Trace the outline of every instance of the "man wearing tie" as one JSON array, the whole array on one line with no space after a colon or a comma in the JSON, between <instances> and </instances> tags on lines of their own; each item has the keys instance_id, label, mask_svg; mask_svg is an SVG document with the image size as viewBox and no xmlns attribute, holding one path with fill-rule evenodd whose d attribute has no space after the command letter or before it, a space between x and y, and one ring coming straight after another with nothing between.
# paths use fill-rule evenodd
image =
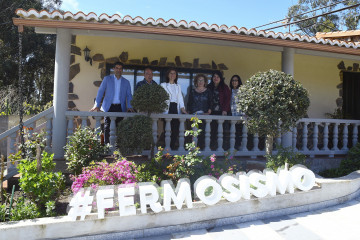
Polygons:
<instances>
[{"instance_id":1,"label":"man wearing tie","mask_svg":"<svg viewBox=\"0 0 360 240\"><path fill-rule=\"evenodd\" d=\"M115 74L104 77L97 94L94 107L90 111L116 112L132 112L134 111L130 103L132 99L131 89L129 81L122 76L123 68L123 63L119 62L116 62L113 69ZM110 127L111 122L110 117L105 117L104 133L105 143L109 143ZM117 117L116 122L116 127L121 119Z\"/></svg>"}]
</instances>

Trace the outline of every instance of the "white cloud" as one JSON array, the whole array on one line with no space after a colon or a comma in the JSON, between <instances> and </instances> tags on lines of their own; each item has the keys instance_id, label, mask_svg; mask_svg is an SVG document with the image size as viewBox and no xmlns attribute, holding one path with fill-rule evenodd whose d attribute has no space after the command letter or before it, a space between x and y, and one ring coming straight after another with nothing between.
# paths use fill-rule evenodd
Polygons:
<instances>
[{"instance_id":1,"label":"white cloud","mask_svg":"<svg viewBox=\"0 0 360 240\"><path fill-rule=\"evenodd\" d=\"M61 7L62 10L67 11L74 12L78 12L79 10L79 2L76 0L63 0Z\"/></svg>"}]
</instances>

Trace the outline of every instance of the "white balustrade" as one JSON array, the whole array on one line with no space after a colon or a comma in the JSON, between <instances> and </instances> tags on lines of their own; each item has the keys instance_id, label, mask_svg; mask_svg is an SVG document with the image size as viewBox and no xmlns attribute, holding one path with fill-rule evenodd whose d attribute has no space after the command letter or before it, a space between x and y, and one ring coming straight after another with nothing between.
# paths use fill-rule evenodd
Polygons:
<instances>
[{"instance_id":1,"label":"white balustrade","mask_svg":"<svg viewBox=\"0 0 360 240\"><path fill-rule=\"evenodd\" d=\"M298 127L292 127L292 145L294 149L308 155L314 156L319 155L327 155L331 157L335 154L346 154L348 150L348 141L349 135L348 131L350 125L352 126L351 139L351 147L357 143L358 135L358 127L360 124L359 120L322 119L312 119L306 118L298 121L297 125L301 124L303 127L300 142L297 138ZM202 151L204 155L213 154L222 155L224 151L223 147L224 137L228 137L228 134L224 134L224 121L230 122L229 149L224 149L234 152L236 140L236 124L239 120L239 117L225 116L199 115L198 117L204 124L205 146ZM152 114L152 135L155 142L158 142L158 123L159 119L164 119L165 127L165 147L171 154L182 154L186 152L184 147L185 137L185 126L186 120L194 116L192 115L181 114L177 115L157 114ZM139 113L113 113L91 112L72 112L68 111L67 115L72 117L78 117L82 119L82 126L85 119L92 116L95 117L95 126L100 126L102 117L109 116L112 120L114 126L110 126L110 142L113 146L116 142L116 138L115 117L127 117L136 115ZM247 144L249 139L249 134L246 127L244 119L240 119L242 126L241 144L238 151L236 151L235 156L244 156L255 157L264 155L264 149L259 149L259 135L255 133L253 136L252 149L248 149ZM180 123L179 128L179 149L171 149L170 145L171 139L171 119L178 118ZM216 144L211 142L211 122L217 122L217 149L212 151L211 144ZM313 147L309 150L307 145L309 141L313 143ZM339 126L344 127L344 131L339 135ZM278 135L274 140L278 144L281 139ZM342 149L337 148L340 141L343 142ZM329 149L329 139L331 139L333 147ZM318 146L319 143L324 143L320 150ZM300 150L295 147L299 145L303 145ZM72 134L70 129L70 132L68 128L68 134Z\"/></svg>"}]
</instances>

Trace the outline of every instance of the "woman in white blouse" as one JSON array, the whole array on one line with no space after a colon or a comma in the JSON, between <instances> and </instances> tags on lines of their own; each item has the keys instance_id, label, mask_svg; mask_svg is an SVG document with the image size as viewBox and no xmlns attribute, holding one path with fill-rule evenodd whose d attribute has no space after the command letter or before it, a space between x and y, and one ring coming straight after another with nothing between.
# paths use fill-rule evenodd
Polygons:
<instances>
[{"instance_id":1,"label":"woman in white blouse","mask_svg":"<svg viewBox=\"0 0 360 240\"><path fill-rule=\"evenodd\" d=\"M178 114L180 113L187 114L186 110L185 109L184 100L181 89L180 85L177 84L178 76L178 72L174 69L172 68L167 71L166 78L166 83L161 83L161 85L166 91L169 95L169 100L167 101L168 107L166 111L163 113L168 114ZM171 149L175 149L178 148L179 125L179 120L174 118L171 122L171 141L170 145Z\"/></svg>"},{"instance_id":2,"label":"woman in white blouse","mask_svg":"<svg viewBox=\"0 0 360 240\"><path fill-rule=\"evenodd\" d=\"M186 114L187 113L185 109L183 96L182 93L180 85L177 84L178 76L178 74L176 70L171 68L167 71L166 78L166 83L161 83L161 86L166 90L169 95L169 101L167 102L168 106L167 110L163 113L175 114L182 113Z\"/></svg>"}]
</instances>

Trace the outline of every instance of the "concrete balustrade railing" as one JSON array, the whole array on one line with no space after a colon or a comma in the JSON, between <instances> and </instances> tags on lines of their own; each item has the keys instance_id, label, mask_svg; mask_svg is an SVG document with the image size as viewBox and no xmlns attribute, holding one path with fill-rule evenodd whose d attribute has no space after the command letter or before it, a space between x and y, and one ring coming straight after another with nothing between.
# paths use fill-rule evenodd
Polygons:
<instances>
[{"instance_id":1,"label":"concrete balustrade railing","mask_svg":"<svg viewBox=\"0 0 360 240\"><path fill-rule=\"evenodd\" d=\"M54 108L52 107L48 109L27 120L23 123L24 129L25 127L30 135L31 135L35 132L41 129L45 129L46 133L46 150L51 152L52 132L52 123ZM13 154L18 150L19 140L19 124L6 131L0 134L0 141L7 141L7 155ZM16 166L8 161L7 168L13 168ZM45 117L45 124L43 124L44 120Z\"/></svg>"},{"instance_id":2,"label":"concrete balustrade railing","mask_svg":"<svg viewBox=\"0 0 360 240\"><path fill-rule=\"evenodd\" d=\"M298 151L310 156L323 155L331 157L338 154L346 154L350 148L356 144L359 140L358 131L360 120L326 119L318 119L304 118L299 121L290 134L292 138L283 138L279 135L274 139L274 143L291 146ZM265 155L265 149L264 138L256 134L250 134L244 124L245 118L241 117L227 116L199 115L198 117L203 123L202 150L202 154L209 155L214 153L218 155L223 155L225 151L229 151L232 156L247 156L254 158ZM185 131L190 129L190 119L195 115L179 114L152 114L152 129L154 142L168 150L172 154L182 154L186 153L186 144L192 140L185 136ZM140 114L138 113L112 113L96 112L66 111L67 127L67 136L71 136L78 127L84 127L88 125L90 119L93 119L90 125L100 131L104 116L108 116L113 120L110 129L110 143L114 151L116 144L116 130L115 121L116 117L128 118ZM35 129L40 127L36 124L41 118L46 118L46 125L42 127L46 129L46 150L52 152L53 111L53 107L24 122L24 126L30 129L30 134ZM17 152L19 127L17 126L0 134L0 141L7 141L8 149L7 155ZM174 149L170 148L171 134L171 121L178 118L179 124L179 133L177 143ZM149 154L150 151L144 151L144 154ZM199 142L200 137L194 141Z\"/></svg>"},{"instance_id":3,"label":"concrete balustrade railing","mask_svg":"<svg viewBox=\"0 0 360 240\"><path fill-rule=\"evenodd\" d=\"M304 118L298 121L297 126L293 128L291 142L285 144L283 139L280 135L274 139L274 143L291 146L298 151L313 157L316 155L327 155L332 158L337 154L346 154L349 149L358 142L358 128L360 124L360 120L326 119L316 119ZM256 134L249 134L244 123L247 120L243 117L227 116L201 115L196 116L203 122L203 131L204 145L201 152L205 155L214 153L221 155L226 151L235 156L248 156L254 158L265 155L264 138ZM153 121L152 127L154 143L156 142L173 154L182 154L186 153L186 142L192 141L185 137L184 132L190 129L190 119L195 115L179 114L152 114L151 117ZM140 113L114 113L92 112L67 111L66 114L68 122L67 134L70 135L75 131L74 118L81 119L77 122L79 126L83 127L87 126L87 120L91 118L95 119L95 127L100 128L102 119L107 116L114 120L118 117L128 118ZM174 118L179 120L179 133L177 146L173 150L170 146L171 134L171 122ZM110 145L116 146L116 130L115 121L112 121L110 128Z\"/></svg>"}]
</instances>

